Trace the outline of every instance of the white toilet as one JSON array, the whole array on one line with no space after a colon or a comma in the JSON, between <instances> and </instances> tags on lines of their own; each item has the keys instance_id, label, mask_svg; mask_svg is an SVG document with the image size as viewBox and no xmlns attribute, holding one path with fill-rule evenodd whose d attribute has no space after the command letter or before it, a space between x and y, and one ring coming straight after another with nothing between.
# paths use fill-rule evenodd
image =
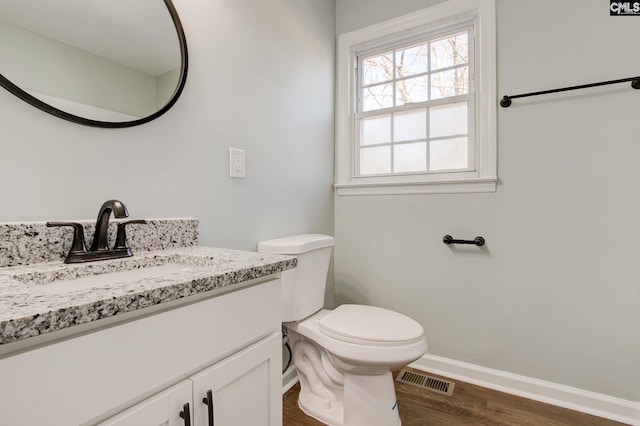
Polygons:
<instances>
[{"instance_id":1,"label":"white toilet","mask_svg":"<svg viewBox=\"0 0 640 426\"><path fill-rule=\"evenodd\" d=\"M300 381L299 407L307 414L327 424L335 426L396 426L401 425L391 371L411 363L426 353L427 345L422 326L410 318L390 310L365 305L341 305L332 311L323 309L326 280L334 239L329 235L307 234L260 242L257 251L297 256L298 267L282 273L282 298L283 322L292 344L293 359Z\"/></svg>"}]
</instances>

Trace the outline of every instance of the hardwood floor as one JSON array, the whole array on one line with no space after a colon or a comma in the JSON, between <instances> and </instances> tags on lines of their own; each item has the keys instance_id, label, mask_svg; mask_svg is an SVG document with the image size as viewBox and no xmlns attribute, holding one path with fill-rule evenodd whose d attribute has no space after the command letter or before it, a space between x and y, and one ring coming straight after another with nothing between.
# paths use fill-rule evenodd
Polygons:
<instances>
[{"instance_id":1,"label":"hardwood floor","mask_svg":"<svg viewBox=\"0 0 640 426\"><path fill-rule=\"evenodd\" d=\"M445 396L407 384L395 382L402 426L442 426L475 425L512 426L619 426L624 424L613 421L500 392L455 380L455 388L452 397ZM298 383L283 396L283 406L284 426L323 426L321 422L307 416L298 408L297 401L299 386ZM450 379L430 374L428 375L446 380Z\"/></svg>"}]
</instances>

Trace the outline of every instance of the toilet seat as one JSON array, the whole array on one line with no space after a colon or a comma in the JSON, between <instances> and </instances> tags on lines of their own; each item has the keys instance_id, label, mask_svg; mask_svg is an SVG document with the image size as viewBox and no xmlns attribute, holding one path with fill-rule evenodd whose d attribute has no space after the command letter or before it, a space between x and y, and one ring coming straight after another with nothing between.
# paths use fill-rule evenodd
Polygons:
<instances>
[{"instance_id":1,"label":"toilet seat","mask_svg":"<svg viewBox=\"0 0 640 426\"><path fill-rule=\"evenodd\" d=\"M396 341L383 341L371 333L363 337L369 337L368 341L360 337L349 337L345 332L341 334L329 331L334 328L341 329L339 325L332 327L334 320L325 321L324 332L321 328L320 323L324 317L331 315L334 311L324 309L301 321L284 323L288 330L314 342L325 350L331 355L350 365L349 371L360 371L364 374L381 374L380 371L391 371L406 365L421 357L427 350L427 343L424 337L422 327L417 323L409 323L410 328L416 327L419 332L419 337L414 341L412 333L396 329L397 334ZM350 323L369 324L380 320L368 318L365 313L365 317L354 318ZM357 312L357 308L339 308L339 312L345 309L347 313ZM347 337L358 343L346 341ZM364 307L366 312L368 307ZM407 339L411 343L406 343Z\"/></svg>"},{"instance_id":2,"label":"toilet seat","mask_svg":"<svg viewBox=\"0 0 640 426\"><path fill-rule=\"evenodd\" d=\"M338 307L320 319L318 325L322 334L334 339L354 344L369 346L402 346L422 341L424 331L421 325L412 319L396 312L382 308L370 306L345 304Z\"/></svg>"}]
</instances>

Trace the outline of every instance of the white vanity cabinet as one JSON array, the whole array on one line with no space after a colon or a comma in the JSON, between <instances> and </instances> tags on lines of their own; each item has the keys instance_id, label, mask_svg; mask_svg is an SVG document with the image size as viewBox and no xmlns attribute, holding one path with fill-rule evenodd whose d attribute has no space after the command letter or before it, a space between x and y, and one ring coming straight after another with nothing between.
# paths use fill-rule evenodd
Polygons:
<instances>
[{"instance_id":1,"label":"white vanity cabinet","mask_svg":"<svg viewBox=\"0 0 640 426\"><path fill-rule=\"evenodd\" d=\"M192 376L176 385L157 394L104 422L98 426L210 426L217 425L240 426L274 426L282 424L280 370L281 359L280 355L281 337L279 333L274 333L269 337ZM185 410L189 410L188 418Z\"/></svg>"},{"instance_id":2,"label":"white vanity cabinet","mask_svg":"<svg viewBox=\"0 0 640 426\"><path fill-rule=\"evenodd\" d=\"M282 344L281 333L276 333L270 337L191 377L194 396L194 426L211 426L216 425L241 426L245 425L260 426L274 426L282 424L281 346ZM213 419L208 416L211 412Z\"/></svg>"},{"instance_id":3,"label":"white vanity cabinet","mask_svg":"<svg viewBox=\"0 0 640 426\"><path fill-rule=\"evenodd\" d=\"M191 425L209 425L207 405L202 402L208 390L212 391L215 426L278 426L282 424L281 392L280 280L276 274L250 283L232 286L239 289L220 294L212 292L183 299L183 304L157 312L147 312L144 316L30 349L3 356L0 360L0 424L15 426L64 426L101 424L116 426L133 425L138 426L185 425L185 419L178 416L184 405L189 402Z\"/></svg>"},{"instance_id":4,"label":"white vanity cabinet","mask_svg":"<svg viewBox=\"0 0 640 426\"><path fill-rule=\"evenodd\" d=\"M99 426L140 426L145 425L152 426L181 426L185 424L184 413L189 408L189 417L187 420L190 424L192 401L192 389L190 381L183 381L176 385L151 397L120 414L104 422L99 424Z\"/></svg>"}]
</instances>

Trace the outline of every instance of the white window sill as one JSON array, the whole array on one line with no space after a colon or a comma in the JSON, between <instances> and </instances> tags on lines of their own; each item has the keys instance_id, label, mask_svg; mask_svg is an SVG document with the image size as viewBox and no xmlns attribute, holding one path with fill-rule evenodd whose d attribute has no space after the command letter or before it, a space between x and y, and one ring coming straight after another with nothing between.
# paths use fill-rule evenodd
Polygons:
<instances>
[{"instance_id":1,"label":"white window sill","mask_svg":"<svg viewBox=\"0 0 640 426\"><path fill-rule=\"evenodd\" d=\"M496 192L497 178L467 178L465 179L439 180L440 181L418 182L370 183L364 182L340 184L333 185L339 195L398 195L421 194L441 194L464 193L481 193Z\"/></svg>"}]
</instances>

